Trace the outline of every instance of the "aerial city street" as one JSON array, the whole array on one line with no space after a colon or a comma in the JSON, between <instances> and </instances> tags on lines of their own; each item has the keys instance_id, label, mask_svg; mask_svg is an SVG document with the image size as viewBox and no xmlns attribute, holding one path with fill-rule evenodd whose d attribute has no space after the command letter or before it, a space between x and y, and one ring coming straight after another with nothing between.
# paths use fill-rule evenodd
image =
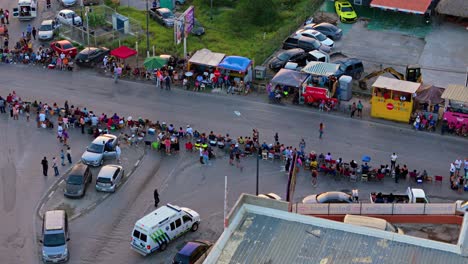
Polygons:
<instances>
[{"instance_id":1,"label":"aerial city street","mask_svg":"<svg viewBox=\"0 0 468 264\"><path fill-rule=\"evenodd\" d=\"M179 0L5 0L0 1L0 259L2 264L35 263L343 263L468 263L468 174L468 33L468 1L438 0L393 1L387 0L253 0L225 1Z\"/></svg>"}]
</instances>

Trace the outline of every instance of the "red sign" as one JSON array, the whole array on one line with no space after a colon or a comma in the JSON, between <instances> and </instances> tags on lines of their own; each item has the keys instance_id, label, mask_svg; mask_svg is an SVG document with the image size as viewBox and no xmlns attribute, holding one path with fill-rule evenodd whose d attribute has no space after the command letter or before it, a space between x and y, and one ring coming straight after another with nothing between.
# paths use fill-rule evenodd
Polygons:
<instances>
[{"instance_id":1,"label":"red sign","mask_svg":"<svg viewBox=\"0 0 468 264\"><path fill-rule=\"evenodd\" d=\"M386 106L388 110L393 110L394 109L394 105L392 103L388 103Z\"/></svg>"}]
</instances>

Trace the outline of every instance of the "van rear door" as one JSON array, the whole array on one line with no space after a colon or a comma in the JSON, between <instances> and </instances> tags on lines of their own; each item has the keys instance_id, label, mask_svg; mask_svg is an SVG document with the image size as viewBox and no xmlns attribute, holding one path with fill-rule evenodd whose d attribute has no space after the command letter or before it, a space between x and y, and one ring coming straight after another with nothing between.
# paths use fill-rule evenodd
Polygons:
<instances>
[{"instance_id":1,"label":"van rear door","mask_svg":"<svg viewBox=\"0 0 468 264\"><path fill-rule=\"evenodd\" d=\"M139 230L135 228L134 229L132 233L132 246L140 252L141 254L146 255L150 253L151 251L150 252L151 246L148 250L148 246L147 243L148 237L146 233L145 234L143 230Z\"/></svg>"}]
</instances>

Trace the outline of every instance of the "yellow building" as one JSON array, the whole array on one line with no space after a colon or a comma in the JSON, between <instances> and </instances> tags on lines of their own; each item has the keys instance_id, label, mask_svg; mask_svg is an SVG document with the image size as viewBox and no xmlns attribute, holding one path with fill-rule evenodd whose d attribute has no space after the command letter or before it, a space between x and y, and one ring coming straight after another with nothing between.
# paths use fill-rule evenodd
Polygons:
<instances>
[{"instance_id":1,"label":"yellow building","mask_svg":"<svg viewBox=\"0 0 468 264\"><path fill-rule=\"evenodd\" d=\"M380 76L374 83L372 87L371 112L371 116L374 117L397 121L404 122L409 122L413 109L413 95L417 91L421 84L413 82L406 81Z\"/></svg>"}]
</instances>

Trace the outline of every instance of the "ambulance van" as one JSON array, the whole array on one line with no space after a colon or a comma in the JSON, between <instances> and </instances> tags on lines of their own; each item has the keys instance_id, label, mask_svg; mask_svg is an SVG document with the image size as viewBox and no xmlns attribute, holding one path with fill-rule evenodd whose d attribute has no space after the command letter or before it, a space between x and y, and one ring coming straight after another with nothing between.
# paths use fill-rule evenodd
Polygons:
<instances>
[{"instance_id":1,"label":"ambulance van","mask_svg":"<svg viewBox=\"0 0 468 264\"><path fill-rule=\"evenodd\" d=\"M178 237L189 231L197 231L200 221L200 215L196 212L188 208L168 204L161 207L140 219L136 222L131 235L132 237L131 245L132 249L145 256L157 250L163 251L167 248L167 244Z\"/></svg>"}]
</instances>

